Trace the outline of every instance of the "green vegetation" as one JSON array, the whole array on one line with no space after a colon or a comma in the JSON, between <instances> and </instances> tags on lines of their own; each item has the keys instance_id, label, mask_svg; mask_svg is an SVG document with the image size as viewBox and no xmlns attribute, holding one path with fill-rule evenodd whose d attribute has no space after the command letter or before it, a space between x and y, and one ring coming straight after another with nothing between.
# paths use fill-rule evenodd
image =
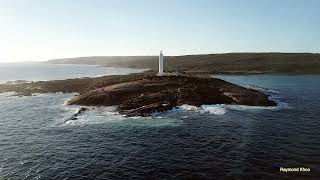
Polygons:
<instances>
[{"instance_id":1,"label":"green vegetation","mask_svg":"<svg viewBox=\"0 0 320 180\"><path fill-rule=\"evenodd\" d=\"M226 73L243 74L262 73L297 74L320 74L320 54L306 53L228 53L224 54L191 55L181 56L165 56L165 68L167 71L197 73ZM72 58L51 60L47 63L78 64L86 64L117 67L142 68L147 68L157 70L158 66L158 56L100 56L98 57L88 57Z\"/></svg>"}]
</instances>

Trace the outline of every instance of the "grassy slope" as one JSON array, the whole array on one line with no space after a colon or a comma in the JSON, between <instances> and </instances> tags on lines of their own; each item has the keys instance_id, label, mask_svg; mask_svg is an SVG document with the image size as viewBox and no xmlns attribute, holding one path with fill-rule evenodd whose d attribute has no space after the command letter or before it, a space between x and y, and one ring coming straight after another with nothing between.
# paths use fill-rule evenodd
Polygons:
<instances>
[{"instance_id":1,"label":"grassy slope","mask_svg":"<svg viewBox=\"0 0 320 180\"><path fill-rule=\"evenodd\" d=\"M320 74L320 54L304 53L229 53L225 54L192 55L180 56L165 56L165 69L168 71L178 71L214 73L272 73L305 74ZM101 56L99 57L87 57L51 60L50 63L88 64L92 64L105 66L122 67L144 68L148 68L156 70L158 66L158 56Z\"/></svg>"}]
</instances>

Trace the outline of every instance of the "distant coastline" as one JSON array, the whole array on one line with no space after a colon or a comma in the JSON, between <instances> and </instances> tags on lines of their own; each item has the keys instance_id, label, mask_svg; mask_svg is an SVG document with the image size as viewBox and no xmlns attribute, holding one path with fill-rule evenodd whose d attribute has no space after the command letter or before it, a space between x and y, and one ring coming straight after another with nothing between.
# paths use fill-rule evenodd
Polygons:
<instances>
[{"instance_id":1,"label":"distant coastline","mask_svg":"<svg viewBox=\"0 0 320 180\"><path fill-rule=\"evenodd\" d=\"M76 64L48 64L37 62L31 63L27 63L21 62L19 63L10 63L0 64L0 84L19 84L34 81L41 81L60 80L76 78L94 77L98 77L107 75L126 74L135 73L145 71L142 69L116 68L112 67L105 67L94 65Z\"/></svg>"},{"instance_id":2,"label":"distant coastline","mask_svg":"<svg viewBox=\"0 0 320 180\"><path fill-rule=\"evenodd\" d=\"M235 53L213 54L188 55L180 56L165 56L165 71L204 74L290 74L320 74L320 54L316 53L283 53L272 52L268 53ZM82 57L72 58L56 59L47 61L44 63L61 64L83 64L116 67L147 69L157 70L158 66L158 56L92 56L90 57Z\"/></svg>"}]
</instances>

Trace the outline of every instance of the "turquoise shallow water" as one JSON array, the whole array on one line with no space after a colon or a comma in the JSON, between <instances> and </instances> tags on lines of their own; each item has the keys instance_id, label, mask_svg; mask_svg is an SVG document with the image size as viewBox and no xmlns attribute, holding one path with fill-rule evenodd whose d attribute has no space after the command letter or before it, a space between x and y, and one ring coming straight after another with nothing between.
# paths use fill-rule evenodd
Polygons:
<instances>
[{"instance_id":1,"label":"turquoise shallow water","mask_svg":"<svg viewBox=\"0 0 320 180\"><path fill-rule=\"evenodd\" d=\"M315 179L319 175L320 151L320 118L320 76L284 76L256 75L254 76L218 76L220 78L249 87L261 90L271 95L270 97L281 103L275 108L215 105L198 108L186 105L168 112L156 114L148 118L127 118L116 113L112 107L92 109L80 116L78 120L70 121L66 120L80 107L75 106L67 107L63 105L64 101L71 97L71 94L44 94L33 97L11 97L6 94L0 94L0 179L189 179L220 179L224 178L237 179ZM279 173L279 167L303 167L312 168L310 173Z\"/></svg>"}]
</instances>

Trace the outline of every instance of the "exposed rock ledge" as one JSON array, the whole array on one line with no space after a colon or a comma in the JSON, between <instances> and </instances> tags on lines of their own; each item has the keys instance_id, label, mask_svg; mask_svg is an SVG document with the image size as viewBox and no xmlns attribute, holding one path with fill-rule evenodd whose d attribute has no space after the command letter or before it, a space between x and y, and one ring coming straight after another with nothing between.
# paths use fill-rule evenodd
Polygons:
<instances>
[{"instance_id":1,"label":"exposed rock ledge","mask_svg":"<svg viewBox=\"0 0 320 180\"><path fill-rule=\"evenodd\" d=\"M153 76L149 76L142 79L112 85L96 89L75 97L67 102L71 105L75 104L79 105L96 106L96 105L107 106L118 105L118 111L122 114L130 116L147 116L155 112L159 112L169 110L177 106L185 104L200 106L204 104L237 104L255 106L276 106L275 102L268 99L267 95L255 90L244 88L224 81L219 79L203 77L189 76L167 76L161 77Z\"/></svg>"},{"instance_id":2,"label":"exposed rock ledge","mask_svg":"<svg viewBox=\"0 0 320 180\"><path fill-rule=\"evenodd\" d=\"M14 85L0 85L0 92L16 91L19 95L30 95L34 93L61 92L69 93L72 92L79 92L80 96L75 96L66 103L72 105L101 106L108 106L117 105L118 112L130 116L147 116L154 112L165 111L180 105L185 104L200 106L204 104L237 104L255 106L274 106L277 104L273 101L268 99L268 96L258 91L252 89L248 89L222 80L205 76L185 75L174 75L159 77L153 73L147 72L146 73L125 75L121 76L107 76L96 78L73 79L56 81L38 82Z\"/></svg>"}]
</instances>

